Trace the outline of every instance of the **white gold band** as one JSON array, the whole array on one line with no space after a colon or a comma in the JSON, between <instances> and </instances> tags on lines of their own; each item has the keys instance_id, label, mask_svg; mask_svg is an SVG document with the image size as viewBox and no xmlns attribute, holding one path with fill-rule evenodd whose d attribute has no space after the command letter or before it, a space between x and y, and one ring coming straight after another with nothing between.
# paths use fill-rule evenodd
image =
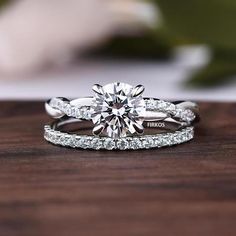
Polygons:
<instances>
[{"instance_id":1,"label":"white gold band","mask_svg":"<svg viewBox=\"0 0 236 236\"><path fill-rule=\"evenodd\" d=\"M152 135L135 136L115 139L108 137L96 137L89 135L85 135L71 134L63 132L56 130L50 125L45 125L44 130L44 138L49 142L53 144L72 148L91 149L98 150L102 149L109 150L131 150L144 149L157 148L176 145L190 141L194 136L194 127L187 127L175 132L170 132Z\"/></svg>"}]
</instances>

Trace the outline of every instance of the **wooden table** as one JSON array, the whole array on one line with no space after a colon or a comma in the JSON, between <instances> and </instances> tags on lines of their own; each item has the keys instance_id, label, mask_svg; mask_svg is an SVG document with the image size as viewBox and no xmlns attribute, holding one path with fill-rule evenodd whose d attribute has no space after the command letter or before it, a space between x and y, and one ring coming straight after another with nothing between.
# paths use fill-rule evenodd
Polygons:
<instances>
[{"instance_id":1,"label":"wooden table","mask_svg":"<svg viewBox=\"0 0 236 236\"><path fill-rule=\"evenodd\" d=\"M113 151L88 151L60 148L49 144L43 140L43 124L50 121L44 112L43 103L37 102L0 102L0 236L31 236L70 236L75 235L84 236L132 236L136 235L173 236L236 236L236 104L202 103L201 108L202 120L196 131L196 138L189 143L173 147L156 150L132 151L117 152Z\"/></svg>"}]
</instances>

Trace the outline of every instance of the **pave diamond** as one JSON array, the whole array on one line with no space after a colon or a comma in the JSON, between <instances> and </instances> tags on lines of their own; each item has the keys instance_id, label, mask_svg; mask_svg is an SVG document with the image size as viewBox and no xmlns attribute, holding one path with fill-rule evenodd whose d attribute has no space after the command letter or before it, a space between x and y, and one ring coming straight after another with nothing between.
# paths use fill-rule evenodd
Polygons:
<instances>
[{"instance_id":1,"label":"pave diamond","mask_svg":"<svg viewBox=\"0 0 236 236\"><path fill-rule=\"evenodd\" d=\"M45 128L44 138L51 143L63 146L75 148L89 149L93 149L97 150L102 149L111 150L116 149L120 150L141 149L147 149L157 147L157 148L161 147L170 146L186 142L193 139L194 133L194 127L188 127L176 132L152 135L145 135L141 137L130 137L117 139L113 139L108 137L99 138L91 136L70 134L55 130L46 124Z\"/></svg>"},{"instance_id":2,"label":"pave diamond","mask_svg":"<svg viewBox=\"0 0 236 236\"><path fill-rule=\"evenodd\" d=\"M94 137L92 141L91 142L92 148L96 149L97 150L101 149L103 147L102 140L98 138Z\"/></svg>"},{"instance_id":3,"label":"pave diamond","mask_svg":"<svg viewBox=\"0 0 236 236\"><path fill-rule=\"evenodd\" d=\"M112 83L99 88L99 91L95 93L95 96L92 107L93 111L92 116L93 123L97 126L104 127L103 132L108 136L117 139L121 137L125 137L129 134L134 134L138 129L141 133L143 129L142 124L146 109L146 105L144 100L140 94L134 94L135 88L128 84L122 83Z\"/></svg>"},{"instance_id":4,"label":"pave diamond","mask_svg":"<svg viewBox=\"0 0 236 236\"><path fill-rule=\"evenodd\" d=\"M106 138L104 142L104 148L108 150L110 150L115 149L116 145L115 146L115 141L114 140L110 138Z\"/></svg>"},{"instance_id":5,"label":"pave diamond","mask_svg":"<svg viewBox=\"0 0 236 236\"><path fill-rule=\"evenodd\" d=\"M118 149L123 150L125 150L129 148L129 141L123 138L124 139L120 139L117 141L117 145Z\"/></svg>"},{"instance_id":6,"label":"pave diamond","mask_svg":"<svg viewBox=\"0 0 236 236\"><path fill-rule=\"evenodd\" d=\"M135 150L138 149L142 148L142 143L139 137L135 137L131 140L130 145L130 147Z\"/></svg>"}]
</instances>

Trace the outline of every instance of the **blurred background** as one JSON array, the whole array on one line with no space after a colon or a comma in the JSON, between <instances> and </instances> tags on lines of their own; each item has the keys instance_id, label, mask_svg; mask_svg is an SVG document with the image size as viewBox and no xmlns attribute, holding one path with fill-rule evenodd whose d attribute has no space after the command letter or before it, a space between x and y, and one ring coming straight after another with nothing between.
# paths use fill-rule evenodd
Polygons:
<instances>
[{"instance_id":1,"label":"blurred background","mask_svg":"<svg viewBox=\"0 0 236 236\"><path fill-rule=\"evenodd\" d=\"M236 101L236 0L230 0L132 0L0 0L0 100L46 99L53 96L76 97L90 95L91 86L95 83L105 84L113 81L127 82L133 85L142 83L146 88L145 96L153 96L165 99L186 99L220 101Z\"/></svg>"}]
</instances>

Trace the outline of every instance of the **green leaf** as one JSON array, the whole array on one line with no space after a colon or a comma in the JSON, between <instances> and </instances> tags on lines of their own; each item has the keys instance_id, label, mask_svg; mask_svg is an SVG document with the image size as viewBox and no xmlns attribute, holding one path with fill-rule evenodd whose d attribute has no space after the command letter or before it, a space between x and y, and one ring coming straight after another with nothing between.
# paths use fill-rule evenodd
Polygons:
<instances>
[{"instance_id":1,"label":"green leaf","mask_svg":"<svg viewBox=\"0 0 236 236\"><path fill-rule=\"evenodd\" d=\"M235 28L236 20L236 0L180 0L176 1L172 0L151 0L159 6L164 17L165 29L173 36L184 40L188 40L192 42L208 44L216 48L224 48L236 50L236 32Z\"/></svg>"},{"instance_id":2,"label":"green leaf","mask_svg":"<svg viewBox=\"0 0 236 236\"><path fill-rule=\"evenodd\" d=\"M104 56L108 56L121 58L148 59L165 59L170 57L171 53L171 47L169 42L170 41L155 32L150 31L138 36L119 36L115 37L108 42L105 46L93 53Z\"/></svg>"},{"instance_id":3,"label":"green leaf","mask_svg":"<svg viewBox=\"0 0 236 236\"><path fill-rule=\"evenodd\" d=\"M0 7L4 6L6 3L10 2L10 0L0 0Z\"/></svg>"},{"instance_id":4,"label":"green leaf","mask_svg":"<svg viewBox=\"0 0 236 236\"><path fill-rule=\"evenodd\" d=\"M207 66L196 73L187 83L188 86L201 87L209 87L218 86L226 83L234 79L235 79L236 71L236 54L230 53L231 52L226 53L225 51L216 51L212 60Z\"/></svg>"}]
</instances>

